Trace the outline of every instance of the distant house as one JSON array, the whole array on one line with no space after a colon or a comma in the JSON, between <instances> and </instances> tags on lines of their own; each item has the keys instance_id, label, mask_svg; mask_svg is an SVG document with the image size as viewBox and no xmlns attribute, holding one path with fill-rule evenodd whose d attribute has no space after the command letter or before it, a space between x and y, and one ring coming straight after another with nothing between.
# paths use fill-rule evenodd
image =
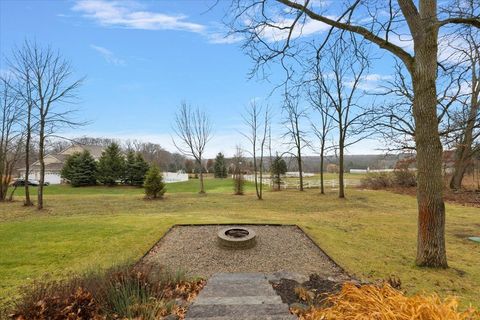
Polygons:
<instances>
[{"instance_id":1,"label":"distant house","mask_svg":"<svg viewBox=\"0 0 480 320\"><path fill-rule=\"evenodd\" d=\"M67 157L77 152L82 152L85 150L89 151L93 158L97 160L101 157L104 147L100 146L92 145L72 145L59 153L53 154L48 154L44 157L45 167L45 182L52 184L58 184L62 183L61 172L64 164ZM39 180L40 176L40 162L36 160L30 167L29 180ZM25 177L25 168L21 168L23 169L19 169L20 177Z\"/></svg>"}]
</instances>

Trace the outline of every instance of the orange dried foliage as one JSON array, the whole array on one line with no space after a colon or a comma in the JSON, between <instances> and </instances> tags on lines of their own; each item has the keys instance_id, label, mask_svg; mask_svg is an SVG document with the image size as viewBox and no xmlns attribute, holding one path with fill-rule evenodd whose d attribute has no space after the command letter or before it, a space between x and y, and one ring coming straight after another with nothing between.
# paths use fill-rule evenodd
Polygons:
<instances>
[{"instance_id":1,"label":"orange dried foliage","mask_svg":"<svg viewBox=\"0 0 480 320\"><path fill-rule=\"evenodd\" d=\"M179 298L188 302L192 301L198 294L203 287L205 286L206 282L205 280L198 280L194 281L184 281L177 283L171 283L168 287L164 289L164 293L163 298L168 299L173 299L171 298L177 299Z\"/></svg>"},{"instance_id":2,"label":"orange dried foliage","mask_svg":"<svg viewBox=\"0 0 480 320\"><path fill-rule=\"evenodd\" d=\"M90 292L86 291L80 287L66 299L63 299L57 296L47 297L37 302L33 310L29 310L29 314L14 314L10 315L10 318L18 320L27 320L25 319L40 320L48 319L53 320L62 320L66 319L71 320L77 320L88 319L101 320L106 318L99 314L99 307L97 303Z\"/></svg>"},{"instance_id":3,"label":"orange dried foliage","mask_svg":"<svg viewBox=\"0 0 480 320\"><path fill-rule=\"evenodd\" d=\"M345 283L340 292L329 297L328 300L332 306L324 309L311 308L306 311L295 309L291 311L298 316L300 320L370 320L469 320L480 319L480 313L472 308L462 312L458 311L458 301L454 298L448 298L443 300L435 294L430 296L421 295L417 295L410 297L405 296L402 292L395 289L386 283L381 286L369 285L365 285L358 287L351 283Z\"/></svg>"}]
</instances>

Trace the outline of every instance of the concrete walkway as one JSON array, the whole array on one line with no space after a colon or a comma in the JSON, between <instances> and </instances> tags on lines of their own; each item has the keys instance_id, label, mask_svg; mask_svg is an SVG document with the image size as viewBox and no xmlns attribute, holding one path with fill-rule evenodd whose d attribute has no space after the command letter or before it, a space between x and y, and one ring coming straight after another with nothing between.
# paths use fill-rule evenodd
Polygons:
<instances>
[{"instance_id":1,"label":"concrete walkway","mask_svg":"<svg viewBox=\"0 0 480 320\"><path fill-rule=\"evenodd\" d=\"M288 305L283 303L272 287L268 280L269 276L262 273L216 273L208 281L206 285L199 295L190 306L187 312L186 320L295 320L297 317L289 313Z\"/></svg>"}]
</instances>

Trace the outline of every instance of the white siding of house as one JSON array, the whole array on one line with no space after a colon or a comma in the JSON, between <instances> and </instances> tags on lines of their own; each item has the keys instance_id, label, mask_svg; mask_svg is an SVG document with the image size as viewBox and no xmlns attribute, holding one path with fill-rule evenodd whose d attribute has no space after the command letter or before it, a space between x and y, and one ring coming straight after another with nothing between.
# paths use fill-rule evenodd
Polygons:
<instances>
[{"instance_id":1,"label":"white siding of house","mask_svg":"<svg viewBox=\"0 0 480 320\"><path fill-rule=\"evenodd\" d=\"M45 182L51 184L60 184L62 181L60 174L61 173L53 172L48 172L48 170L45 174ZM29 180L34 180L39 181L40 179L40 172L35 170L33 170L29 175Z\"/></svg>"},{"instance_id":2,"label":"white siding of house","mask_svg":"<svg viewBox=\"0 0 480 320\"><path fill-rule=\"evenodd\" d=\"M188 174L184 173L179 173L164 172L162 173L165 184L166 183L171 183L175 182L188 181Z\"/></svg>"}]
</instances>

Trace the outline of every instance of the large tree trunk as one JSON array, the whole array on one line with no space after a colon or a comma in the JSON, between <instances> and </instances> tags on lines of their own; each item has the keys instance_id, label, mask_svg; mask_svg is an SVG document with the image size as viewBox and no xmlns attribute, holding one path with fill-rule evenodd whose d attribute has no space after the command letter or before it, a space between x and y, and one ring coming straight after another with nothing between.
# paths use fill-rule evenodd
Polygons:
<instances>
[{"instance_id":1,"label":"large tree trunk","mask_svg":"<svg viewBox=\"0 0 480 320\"><path fill-rule=\"evenodd\" d=\"M443 198L442 158L442 146L439 135L436 108L437 103L436 92L437 58L437 42L438 30L435 26L436 20L436 9L426 10L422 15L422 25L414 36L415 60L411 71L412 75L414 95L413 112L415 123L415 137L417 156L417 171L418 186L417 191L418 213L418 237L416 262L417 266L438 267L447 267L445 240L445 208Z\"/></svg>"}]
</instances>

